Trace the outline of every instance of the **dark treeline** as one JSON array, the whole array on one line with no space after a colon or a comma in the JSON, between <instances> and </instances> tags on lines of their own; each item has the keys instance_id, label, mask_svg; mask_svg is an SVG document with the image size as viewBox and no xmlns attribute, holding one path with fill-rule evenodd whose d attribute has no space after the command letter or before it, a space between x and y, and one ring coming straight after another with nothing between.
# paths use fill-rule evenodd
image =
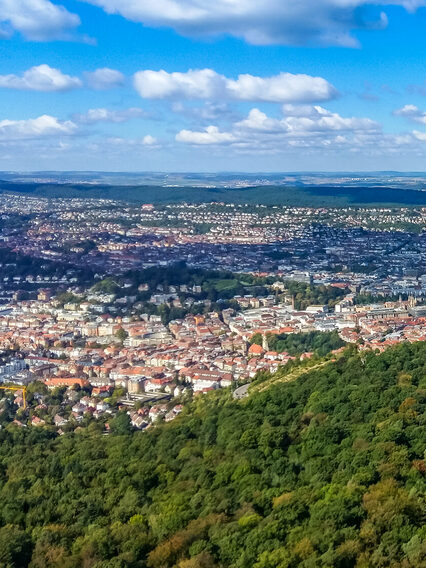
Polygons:
<instances>
[{"instance_id":1,"label":"dark treeline","mask_svg":"<svg viewBox=\"0 0 426 568\"><path fill-rule=\"evenodd\" d=\"M94 285L93 290L100 292L122 296L135 296L136 300L143 303L142 312L161 315L163 323L168 323L174 319L179 319L190 313L195 314L211 311L219 311L229 307L239 310L239 305L233 298L239 295L243 296L248 294L263 297L274 293L269 286L278 280L276 276L259 276L243 273L235 273L224 270L203 269L190 267L184 262L179 262L167 267L155 267L139 270L130 270L114 277L108 277ZM332 307L350 291L330 286L318 286L280 279L285 283L286 295L292 295L296 309L305 309L308 305L317 304ZM189 296L195 296L198 303L208 299L212 304L202 306L195 304L190 308L171 307L164 304L160 307L149 303L152 294L159 292L171 293L169 287L174 287L177 294L182 301ZM140 285L148 285L146 290L140 292ZM180 289L183 284L187 287L185 293Z\"/></svg>"},{"instance_id":2,"label":"dark treeline","mask_svg":"<svg viewBox=\"0 0 426 568\"><path fill-rule=\"evenodd\" d=\"M22 428L9 424L0 431L0 565L5 567L60 568L283 568L302 567L353 568L370 567L417 568L424 565L425 425L426 343L400 345L382 354L358 353L351 347L336 361L307 372L291 384L277 384L240 402L232 400L230 392L219 392L198 398L175 421L152 428L146 432L129 432L128 418L124 413L115 418L111 435L104 437L96 423L76 434L57 435L48 428Z\"/></svg>"},{"instance_id":3,"label":"dark treeline","mask_svg":"<svg viewBox=\"0 0 426 568\"><path fill-rule=\"evenodd\" d=\"M408 294L394 295L379 296L375 296L369 293L367 294L359 294L355 296L354 300L354 304L359 305L365 305L377 303L390 302L396 302L400 299L405 302L408 298Z\"/></svg>"},{"instance_id":4,"label":"dark treeline","mask_svg":"<svg viewBox=\"0 0 426 568\"><path fill-rule=\"evenodd\" d=\"M349 293L349 289L344 289L332 286L318 285L310 285L305 283L290 281L284 281L289 294L293 297L295 308L299 310L303 310L310 305L323 305L332 307L347 294Z\"/></svg>"},{"instance_id":5,"label":"dark treeline","mask_svg":"<svg viewBox=\"0 0 426 568\"><path fill-rule=\"evenodd\" d=\"M334 350L343 347L345 343L339 336L337 331L327 332L314 331L306 333L278 334L267 334L268 348L279 353L286 352L292 356L297 356L307 352L312 352L321 357ZM251 338L250 342L262 345L263 341L263 334L257 333Z\"/></svg>"},{"instance_id":6,"label":"dark treeline","mask_svg":"<svg viewBox=\"0 0 426 568\"><path fill-rule=\"evenodd\" d=\"M6 276L11 280L16 276L23 278L29 276L56 277L60 279L63 277L71 276L76 279L79 284L84 285L93 285L95 272L89 267L81 268L65 262L33 257L15 252L7 248L0 248L0 249L0 275ZM24 289L31 287L28 283L20 281L19 286ZM57 287L59 284L52 283ZM39 283L40 287L43 284Z\"/></svg>"},{"instance_id":7,"label":"dark treeline","mask_svg":"<svg viewBox=\"0 0 426 568\"><path fill-rule=\"evenodd\" d=\"M156 204L175 203L224 203L317 207L374 206L422 206L426 205L426 199L423 191L376 186L351 186L337 185L289 186L277 185L241 187L216 187L178 186L173 188L151 185L139 185L79 184L56 183L44 184L35 182L19 183L0 179L0 191L4 192L51 198L79 198L108 199L138 203L152 203Z\"/></svg>"},{"instance_id":8,"label":"dark treeline","mask_svg":"<svg viewBox=\"0 0 426 568\"><path fill-rule=\"evenodd\" d=\"M224 270L205 269L189 267L184 261L173 264L167 267L153 267L140 270L131 270L114 279L110 277L96 284L95 289L110 293L120 293L120 282L126 281L132 286L121 293L128 293L134 291L141 284L148 284L150 292L160 286L166 289L170 286L178 286L182 285L193 286L201 286L203 295L215 301L218 297L231 299L235 295L249 293L263 295L271 292L265 287L280 279L274 276L259 276L243 273L235 273ZM282 279L288 293L294 297L296 309L303 309L310 304L333 305L347 294L349 290L330 286L309 284Z\"/></svg>"}]
</instances>

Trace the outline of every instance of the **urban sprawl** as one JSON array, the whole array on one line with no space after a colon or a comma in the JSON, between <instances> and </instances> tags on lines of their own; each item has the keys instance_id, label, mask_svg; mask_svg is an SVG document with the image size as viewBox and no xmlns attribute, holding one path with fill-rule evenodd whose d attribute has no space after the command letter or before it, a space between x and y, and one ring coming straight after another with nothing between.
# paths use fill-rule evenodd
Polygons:
<instances>
[{"instance_id":1,"label":"urban sprawl","mask_svg":"<svg viewBox=\"0 0 426 568\"><path fill-rule=\"evenodd\" d=\"M356 344L360 350L382 350L399 342L426 340L426 208L306 208L211 204L138 205L108 200L74 199L47 199L3 193L0 197L0 383L0 418L22 427L47 426L61 433L99 423L107 433L120 411L124 411L135 429L146 429L159 420L172 421L194 396L225 387L236 392L265 372L274 374L279 367L303 363L318 357L318 345L336 357L345 344Z\"/></svg>"}]
</instances>

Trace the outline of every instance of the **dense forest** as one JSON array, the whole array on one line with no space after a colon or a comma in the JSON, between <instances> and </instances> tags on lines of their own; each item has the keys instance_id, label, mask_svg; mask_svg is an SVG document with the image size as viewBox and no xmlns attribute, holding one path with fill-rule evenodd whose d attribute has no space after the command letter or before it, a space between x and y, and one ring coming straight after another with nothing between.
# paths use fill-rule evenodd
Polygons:
<instances>
[{"instance_id":1,"label":"dense forest","mask_svg":"<svg viewBox=\"0 0 426 568\"><path fill-rule=\"evenodd\" d=\"M153 203L157 204L186 202L193 203L205 203L216 202L253 204L320 207L371 206L375 205L390 206L426 206L425 192L411 189L377 186L312 185L306 186L267 185L243 187L224 187L180 186L168 187L156 185L123 185L88 183L40 183L28 181L24 183L0 179L0 192L22 194L50 198L82 198L109 199L139 203Z\"/></svg>"},{"instance_id":2,"label":"dense forest","mask_svg":"<svg viewBox=\"0 0 426 568\"><path fill-rule=\"evenodd\" d=\"M361 568L418 568L426 565L425 492L425 461L426 343L400 345L379 355L349 347L339 358L307 371L292 383L276 383L261 392L254 392L243 401L233 401L231 392L223 391L196 398L175 422L160 424L145 432L131 432L127 415L121 412L112 422L110 436L103 436L96 424L78 433L58 436L47 428L20 428L10 423L0 431L0 566L7 568L169 568L290 568L294 567Z\"/></svg>"},{"instance_id":3,"label":"dense forest","mask_svg":"<svg viewBox=\"0 0 426 568\"><path fill-rule=\"evenodd\" d=\"M312 331L313 332L302 333L280 334L267 334L268 348L279 353L287 352L290 356L297 356L307 352L313 352L319 356L324 356L331 351L342 347L346 344L340 337L337 331L328 332ZM255 343L259 345L263 345L263 335L260 333L255 333L249 343Z\"/></svg>"},{"instance_id":4,"label":"dense forest","mask_svg":"<svg viewBox=\"0 0 426 568\"><path fill-rule=\"evenodd\" d=\"M349 293L349 289L343 289L331 286L319 285L309 285L305 283L285 280L287 292L293 297L295 308L299 310L303 310L310 305L323 305L332 307L347 294Z\"/></svg>"},{"instance_id":5,"label":"dense forest","mask_svg":"<svg viewBox=\"0 0 426 568\"><path fill-rule=\"evenodd\" d=\"M273 276L257 276L246 273L235 273L225 270L204 269L191 267L181 260L167 267L153 267L140 270L128 270L118 277L109 277L95 284L93 291L123 295L137 293L137 289L140 284L148 284L149 290L145 296L146 300L159 285L166 290L171 286L178 286L184 284L188 286L201 286L200 296L215 301L219 299L231 299L236 295L250 294L263 296L272 293L268 286L280 279ZM313 304L333 306L347 294L349 293L349 289L323 285L317 285L282 279L285 285L286 294L293 297L296 309L304 309L309 305ZM123 288L124 281L130 287Z\"/></svg>"}]
</instances>

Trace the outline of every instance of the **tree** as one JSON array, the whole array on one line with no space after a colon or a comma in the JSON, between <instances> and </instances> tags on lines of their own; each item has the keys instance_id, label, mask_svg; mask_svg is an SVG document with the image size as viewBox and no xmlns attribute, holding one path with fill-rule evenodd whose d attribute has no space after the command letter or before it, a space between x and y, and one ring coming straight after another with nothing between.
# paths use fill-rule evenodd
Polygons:
<instances>
[{"instance_id":1,"label":"tree","mask_svg":"<svg viewBox=\"0 0 426 568\"><path fill-rule=\"evenodd\" d=\"M132 430L129 415L124 411L120 411L109 423L111 433L117 435L124 435L129 434Z\"/></svg>"},{"instance_id":2,"label":"tree","mask_svg":"<svg viewBox=\"0 0 426 568\"><path fill-rule=\"evenodd\" d=\"M32 548L30 536L24 531L13 525L7 525L0 528L0 565L6 568L23 568L27 566L31 556Z\"/></svg>"},{"instance_id":3,"label":"tree","mask_svg":"<svg viewBox=\"0 0 426 568\"><path fill-rule=\"evenodd\" d=\"M292 369L302 371L298 379L288 383L288 367L283 367L273 376L264 373L262 390L253 390L243 403L232 399L232 393L225 389L194 398L176 421L158 424L142 432L132 430L128 414L122 410L110 422L111 435L106 436L97 421L75 433L59 436L50 428L22 428L10 423L0 430L0 567L11 568L143 567L155 568L194 567L277 568L332 566L338 568L369 566L412 568L423 565L425 552L424 511L425 478L424 447L424 426L426 359L426 342L399 345L380 354L361 352L350 346L335 360L310 368L298 362Z\"/></svg>"},{"instance_id":4,"label":"tree","mask_svg":"<svg viewBox=\"0 0 426 568\"><path fill-rule=\"evenodd\" d=\"M124 343L125 340L128 336L128 332L126 331L121 327L116 331L115 336L121 343Z\"/></svg>"}]
</instances>

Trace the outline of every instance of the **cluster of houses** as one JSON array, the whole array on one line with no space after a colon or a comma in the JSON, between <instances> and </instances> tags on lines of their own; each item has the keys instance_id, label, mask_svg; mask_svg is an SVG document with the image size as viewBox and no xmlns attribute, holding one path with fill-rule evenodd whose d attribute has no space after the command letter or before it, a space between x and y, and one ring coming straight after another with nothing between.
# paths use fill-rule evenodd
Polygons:
<instances>
[{"instance_id":1,"label":"cluster of houses","mask_svg":"<svg viewBox=\"0 0 426 568\"><path fill-rule=\"evenodd\" d=\"M196 395L250 381L260 371L274 372L295 357L285 352L275 352L268 347L269 334L292 334L313 331L337 331L345 342L359 343L361 349L382 349L401 341L426 340L426 308L418 304L416 298L363 306L356 304L354 294L349 294L332 309L321 305L308 307L304 310L296 310L289 297L279 305L275 295L259 298L252 296L236 297L237 302L245 304L242 311L236 312L231 308L200 315L188 315L164 325L156 314L124 317L93 312L80 305L61 306L42 288L38 300L16 300L0 310L0 350L14 353L0 368L0 382L25 387L35 381L42 381L50 389L65 388L65 404L72 407L67 416L60 412L53 417L53 423L60 429L69 421L79 424L88 416L107 419L123 404L130 414L132 425L139 429L156 422L159 418L169 421L179 414L184 395ZM44 425L47 413L40 402L31 419L33 426ZM250 342L255 333L263 338L262 345ZM122 393L112 406L109 399L115 391ZM16 392L17 406L23 406L22 393ZM313 353L307 352L300 355L301 359L311 357Z\"/></svg>"}]
</instances>

